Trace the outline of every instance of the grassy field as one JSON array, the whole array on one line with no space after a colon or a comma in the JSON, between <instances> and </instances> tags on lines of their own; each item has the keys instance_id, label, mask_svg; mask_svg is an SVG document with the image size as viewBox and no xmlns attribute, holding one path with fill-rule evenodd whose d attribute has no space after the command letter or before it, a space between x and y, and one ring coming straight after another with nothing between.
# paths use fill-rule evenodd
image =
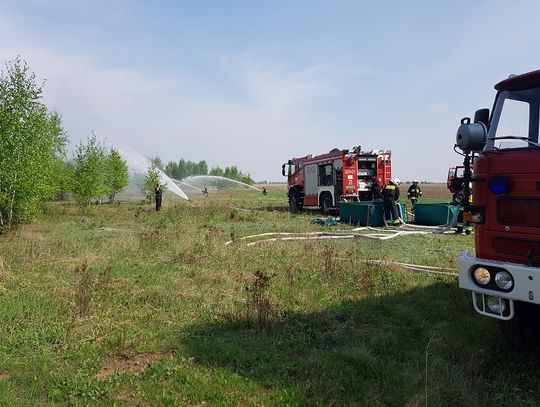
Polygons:
<instances>
[{"instance_id":1,"label":"grassy field","mask_svg":"<svg viewBox=\"0 0 540 407\"><path fill-rule=\"evenodd\" d=\"M101 205L84 214L72 204L50 204L40 218L0 239L0 405L17 406L64 405L138 405L299 406L306 405L427 406L539 405L538 356L513 353L507 349L494 322L473 313L468 292L458 289L455 277L413 273L394 267L366 264L367 259L384 259L454 268L457 252L472 249L472 237L448 235L415 235L384 241L361 239L330 241L270 242L250 247L238 238L257 233L345 229L349 226L320 226L309 223L317 212L289 215L283 192L270 190L268 196L246 193L175 203L166 200L163 211L157 214L149 206L134 204Z\"/></svg>"}]
</instances>

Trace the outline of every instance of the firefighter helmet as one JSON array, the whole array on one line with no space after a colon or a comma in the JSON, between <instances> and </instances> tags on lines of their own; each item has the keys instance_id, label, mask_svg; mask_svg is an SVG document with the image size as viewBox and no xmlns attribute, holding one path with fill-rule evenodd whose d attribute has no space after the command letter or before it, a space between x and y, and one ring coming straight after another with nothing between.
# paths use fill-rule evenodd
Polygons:
<instances>
[{"instance_id":1,"label":"firefighter helmet","mask_svg":"<svg viewBox=\"0 0 540 407\"><path fill-rule=\"evenodd\" d=\"M400 182L400 179L399 178L395 178L390 181L394 184L394 185L399 186Z\"/></svg>"},{"instance_id":2,"label":"firefighter helmet","mask_svg":"<svg viewBox=\"0 0 540 407\"><path fill-rule=\"evenodd\" d=\"M415 184L419 183L418 182L418 180L417 179L413 179L412 183Z\"/></svg>"}]
</instances>

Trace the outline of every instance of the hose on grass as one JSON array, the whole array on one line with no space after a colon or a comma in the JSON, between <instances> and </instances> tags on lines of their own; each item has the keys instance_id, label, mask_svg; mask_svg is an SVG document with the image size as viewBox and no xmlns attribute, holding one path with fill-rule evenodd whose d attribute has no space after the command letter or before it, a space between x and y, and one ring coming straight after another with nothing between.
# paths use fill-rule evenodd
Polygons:
<instances>
[{"instance_id":1,"label":"hose on grass","mask_svg":"<svg viewBox=\"0 0 540 407\"><path fill-rule=\"evenodd\" d=\"M368 264L391 265L395 265L411 271L444 275L456 277L459 275L453 271L454 269L442 267L430 266L398 262L387 260L367 260L364 262Z\"/></svg>"},{"instance_id":2,"label":"hose on grass","mask_svg":"<svg viewBox=\"0 0 540 407\"><path fill-rule=\"evenodd\" d=\"M335 235L339 236L343 234L350 235L350 231L337 231L332 233L326 232L307 232L303 233L289 232L271 232L245 236L243 237L225 242L225 246L229 245L236 241L242 241L261 237L270 236L291 236L295 235L310 236L318 236ZM275 241L279 239L268 239L266 240L260 240L257 242L268 241Z\"/></svg>"},{"instance_id":3,"label":"hose on grass","mask_svg":"<svg viewBox=\"0 0 540 407\"><path fill-rule=\"evenodd\" d=\"M364 227L360 228L356 228L348 231L324 232L307 232L303 233L281 232L273 232L247 236L225 242L225 247L236 241L240 241L251 240L269 236L284 236L256 240L247 244L249 246L254 246L254 245L266 242L301 240L318 240L333 239L368 238L378 240L388 240L400 236L418 234L427 234L431 232L411 230L387 231L379 230L369 227ZM378 233L357 233L361 231L365 230L376 230Z\"/></svg>"},{"instance_id":4,"label":"hose on grass","mask_svg":"<svg viewBox=\"0 0 540 407\"><path fill-rule=\"evenodd\" d=\"M369 227L360 227L349 231L323 232L307 232L303 233L285 232L272 232L246 236L235 240L226 241L225 247L235 242L256 239L263 237L274 236L279 236L270 238L257 240L247 243L247 246L252 246L263 243L283 241L317 240L340 239L347 239L363 237L379 240L388 240L400 236L418 234L426 234L431 233L426 231L406 230L400 230L396 232L386 231L391 233L381 233L380 229ZM459 275L453 271L454 269L442 267L415 264L385 260L368 259L361 261L367 264L387 265L394 265L410 271L424 273L435 274L455 277ZM372 231L374 230L380 233L357 233L361 231ZM337 257L333 259L339 260L350 261L351 260Z\"/></svg>"}]
</instances>

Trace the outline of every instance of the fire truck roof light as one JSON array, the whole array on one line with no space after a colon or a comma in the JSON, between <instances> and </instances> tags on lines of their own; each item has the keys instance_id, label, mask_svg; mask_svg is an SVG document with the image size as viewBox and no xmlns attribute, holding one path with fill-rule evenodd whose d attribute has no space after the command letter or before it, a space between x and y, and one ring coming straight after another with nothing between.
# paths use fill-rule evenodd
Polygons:
<instances>
[{"instance_id":1,"label":"fire truck roof light","mask_svg":"<svg viewBox=\"0 0 540 407\"><path fill-rule=\"evenodd\" d=\"M508 192L510 188L510 184L508 178L505 176L500 175L496 175L492 177L491 177L488 182L488 187L491 192L496 195L502 195L508 193Z\"/></svg>"}]
</instances>

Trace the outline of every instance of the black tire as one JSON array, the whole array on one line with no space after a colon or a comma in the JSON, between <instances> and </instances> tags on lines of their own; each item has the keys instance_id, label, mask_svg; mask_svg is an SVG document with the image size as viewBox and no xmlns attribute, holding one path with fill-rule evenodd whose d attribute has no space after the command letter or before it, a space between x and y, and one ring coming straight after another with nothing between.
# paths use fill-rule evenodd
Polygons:
<instances>
[{"instance_id":1,"label":"black tire","mask_svg":"<svg viewBox=\"0 0 540 407\"><path fill-rule=\"evenodd\" d=\"M517 351L523 351L535 349L539 346L540 334L540 305L517 301L514 304L514 316L511 320L505 321L501 321L499 326L501 333L511 348Z\"/></svg>"},{"instance_id":2,"label":"black tire","mask_svg":"<svg viewBox=\"0 0 540 407\"><path fill-rule=\"evenodd\" d=\"M298 190L292 188L289 192L289 209L291 213L297 213L301 210L300 199Z\"/></svg>"},{"instance_id":3,"label":"black tire","mask_svg":"<svg viewBox=\"0 0 540 407\"><path fill-rule=\"evenodd\" d=\"M332 210L333 206L332 198L331 194L327 193L323 193L320 198L320 207L323 213L327 214Z\"/></svg>"}]
</instances>

